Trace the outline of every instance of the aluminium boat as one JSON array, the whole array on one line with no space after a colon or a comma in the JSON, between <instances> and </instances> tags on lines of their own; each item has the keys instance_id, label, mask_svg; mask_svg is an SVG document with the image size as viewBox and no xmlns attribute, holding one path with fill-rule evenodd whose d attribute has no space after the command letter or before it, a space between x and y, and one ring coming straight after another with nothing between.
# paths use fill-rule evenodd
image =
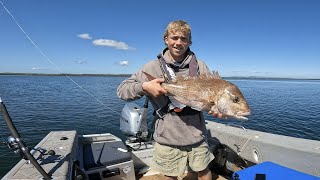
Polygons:
<instances>
[{"instance_id":1,"label":"aluminium boat","mask_svg":"<svg viewBox=\"0 0 320 180\"><path fill-rule=\"evenodd\" d=\"M23 157L2 179L90 179L124 180L147 179L161 179L165 177L150 168L152 160L153 148L154 141L147 127L147 120L146 118L147 106L141 107L134 103L126 103L122 111L120 118L120 129L126 135L127 139L123 140L109 133L99 134L80 135L75 130L65 131L52 131L45 137L30 151L30 155L25 155L29 149L20 144L22 140L18 133L11 133L14 135L9 137L7 144L10 149ZM215 157L209 166L213 173L213 179L320 179L320 141L297 138L273 134L247 129L237 126L223 124L210 121L206 121L206 125L208 132L208 140L209 146ZM196 172L195 174L187 165L185 174L178 179L197 179ZM11 120L4 106L1 110L5 118ZM14 125L7 122L9 128L14 129Z\"/></svg>"}]
</instances>

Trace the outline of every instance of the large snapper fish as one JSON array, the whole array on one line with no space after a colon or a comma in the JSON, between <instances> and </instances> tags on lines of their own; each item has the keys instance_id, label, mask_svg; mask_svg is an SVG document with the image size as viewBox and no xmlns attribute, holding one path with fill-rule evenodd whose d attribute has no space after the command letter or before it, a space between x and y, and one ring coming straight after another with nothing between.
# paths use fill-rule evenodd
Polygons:
<instances>
[{"instance_id":1,"label":"large snapper fish","mask_svg":"<svg viewBox=\"0 0 320 180\"><path fill-rule=\"evenodd\" d=\"M175 100L184 105L192 108L199 111L208 111L217 112L221 114L225 117L229 117L239 119L248 119L244 116L250 115L250 109L248 104L243 95L237 86L225 80L221 79L218 73L214 72L213 74L207 74L190 77L191 76L178 76L174 78L173 82L167 83L162 83L161 85L168 93L169 98L172 102ZM153 78L150 74L145 73L149 80Z\"/></svg>"}]
</instances>

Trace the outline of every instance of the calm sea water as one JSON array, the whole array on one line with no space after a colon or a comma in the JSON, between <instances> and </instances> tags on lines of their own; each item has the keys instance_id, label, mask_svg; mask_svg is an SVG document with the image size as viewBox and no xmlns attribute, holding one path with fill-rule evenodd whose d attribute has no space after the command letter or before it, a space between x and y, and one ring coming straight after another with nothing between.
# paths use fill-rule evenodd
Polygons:
<instances>
[{"instance_id":1,"label":"calm sea water","mask_svg":"<svg viewBox=\"0 0 320 180\"><path fill-rule=\"evenodd\" d=\"M54 130L77 130L79 134L101 133L110 132L122 138L124 138L119 129L119 116L123 107L125 102L117 98L116 93L116 89L124 77L70 77L83 88L80 88L65 76L0 76L0 96L4 102L18 130L29 147L35 146L45 135ZM320 81L314 80L238 80L228 79L240 88L247 99L252 110L252 114L248 121L242 122L234 120L219 120L212 117L206 116L209 120L225 123L232 123L241 125L247 128L266 132L316 140L320 140ZM19 158L3 144L0 144L0 178L7 172L18 162ZM0 141L5 141L9 133L1 115L0 120ZM136 101L137 104L142 105L145 99ZM151 118L151 109L149 115Z\"/></svg>"}]
</instances>

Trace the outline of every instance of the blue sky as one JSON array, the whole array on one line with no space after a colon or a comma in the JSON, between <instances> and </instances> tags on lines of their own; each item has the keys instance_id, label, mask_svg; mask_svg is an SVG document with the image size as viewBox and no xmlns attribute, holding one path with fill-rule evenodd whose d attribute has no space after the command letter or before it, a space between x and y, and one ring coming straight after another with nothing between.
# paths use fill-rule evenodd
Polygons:
<instances>
[{"instance_id":1,"label":"blue sky","mask_svg":"<svg viewBox=\"0 0 320 180\"><path fill-rule=\"evenodd\" d=\"M159 52L165 47L162 38L163 32L169 22L180 19L185 20L191 25L193 42L191 48L196 54L198 58L204 60L211 70L218 70L222 76L255 76L309 78L320 78L320 0L314 0L216 0L188 1L169 0L155 1L148 0L134 1L110 0L106 1L62 0L49 1L31 0L27 1L11 0L0 0L15 18L19 24L37 46L37 49L22 31L0 3L0 72L64 73L100 73L113 74L132 73L138 70L145 63L154 59ZM45 56L41 55L41 50Z\"/></svg>"}]
</instances>

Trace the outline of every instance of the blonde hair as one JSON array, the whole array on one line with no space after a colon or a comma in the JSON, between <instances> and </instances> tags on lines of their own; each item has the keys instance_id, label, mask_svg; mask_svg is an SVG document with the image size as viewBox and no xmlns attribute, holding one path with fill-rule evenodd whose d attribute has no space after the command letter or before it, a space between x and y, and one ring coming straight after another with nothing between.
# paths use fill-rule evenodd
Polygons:
<instances>
[{"instance_id":1,"label":"blonde hair","mask_svg":"<svg viewBox=\"0 0 320 180\"><path fill-rule=\"evenodd\" d=\"M164 40L165 40L165 39L168 35L169 32L182 32L184 34L189 35L190 43L191 41L191 29L190 25L186 22L182 20L176 20L178 21L174 21L170 23L169 23L165 31L163 36Z\"/></svg>"}]
</instances>

